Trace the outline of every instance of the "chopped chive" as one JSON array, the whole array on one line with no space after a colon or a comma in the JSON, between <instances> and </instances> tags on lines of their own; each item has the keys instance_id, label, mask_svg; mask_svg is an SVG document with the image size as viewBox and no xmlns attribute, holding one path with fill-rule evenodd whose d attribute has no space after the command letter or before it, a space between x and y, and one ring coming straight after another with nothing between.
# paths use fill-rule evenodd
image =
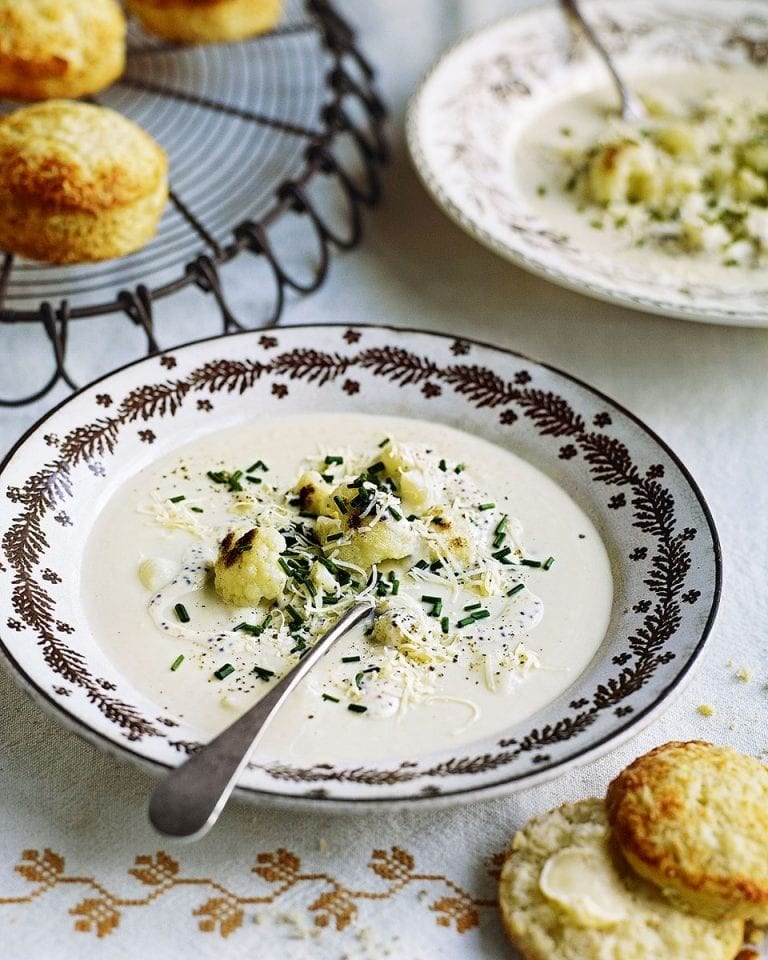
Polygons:
<instances>
[{"instance_id":1,"label":"chopped chive","mask_svg":"<svg viewBox=\"0 0 768 960\"><path fill-rule=\"evenodd\" d=\"M384 447L391 442L389 438L386 438L383 440L378 444L379 448L383 448Z\"/></svg>"},{"instance_id":2,"label":"chopped chive","mask_svg":"<svg viewBox=\"0 0 768 960\"><path fill-rule=\"evenodd\" d=\"M506 547L493 553L492 552L492 557L497 560L503 563L507 558L511 552L511 547Z\"/></svg>"},{"instance_id":3,"label":"chopped chive","mask_svg":"<svg viewBox=\"0 0 768 960\"><path fill-rule=\"evenodd\" d=\"M430 571L434 573L441 569L444 566L443 561L438 559L431 564L429 566Z\"/></svg>"},{"instance_id":4,"label":"chopped chive","mask_svg":"<svg viewBox=\"0 0 768 960\"><path fill-rule=\"evenodd\" d=\"M288 577L293 576L293 572L284 558L280 557L278 560L278 564Z\"/></svg>"},{"instance_id":5,"label":"chopped chive","mask_svg":"<svg viewBox=\"0 0 768 960\"><path fill-rule=\"evenodd\" d=\"M187 623L191 620L188 612L185 606L181 603L178 603L174 606L174 610L178 618L181 623Z\"/></svg>"},{"instance_id":6,"label":"chopped chive","mask_svg":"<svg viewBox=\"0 0 768 960\"><path fill-rule=\"evenodd\" d=\"M391 581L391 595L394 596L398 595L400 582L396 579Z\"/></svg>"},{"instance_id":7,"label":"chopped chive","mask_svg":"<svg viewBox=\"0 0 768 960\"><path fill-rule=\"evenodd\" d=\"M441 618L441 627L443 634L448 634L449 630L449 619L446 615Z\"/></svg>"},{"instance_id":8,"label":"chopped chive","mask_svg":"<svg viewBox=\"0 0 768 960\"><path fill-rule=\"evenodd\" d=\"M508 519L508 515L505 514L496 526L495 531L496 534L500 534L505 532Z\"/></svg>"},{"instance_id":9,"label":"chopped chive","mask_svg":"<svg viewBox=\"0 0 768 960\"><path fill-rule=\"evenodd\" d=\"M506 533L503 532L496 534L493 542L493 546L497 548L502 546L503 543L506 538Z\"/></svg>"},{"instance_id":10,"label":"chopped chive","mask_svg":"<svg viewBox=\"0 0 768 960\"><path fill-rule=\"evenodd\" d=\"M409 514L406 519L410 522L412 522L418 519L418 517L414 514Z\"/></svg>"},{"instance_id":11,"label":"chopped chive","mask_svg":"<svg viewBox=\"0 0 768 960\"><path fill-rule=\"evenodd\" d=\"M382 461L378 461L372 465L368 469L368 473L375 474L386 470L385 464Z\"/></svg>"},{"instance_id":12,"label":"chopped chive","mask_svg":"<svg viewBox=\"0 0 768 960\"><path fill-rule=\"evenodd\" d=\"M454 472L455 474L459 474L465 470L466 468L465 464L461 463L454 468Z\"/></svg>"},{"instance_id":13,"label":"chopped chive","mask_svg":"<svg viewBox=\"0 0 768 960\"><path fill-rule=\"evenodd\" d=\"M262 628L256 625L243 622L234 628L235 632L245 632L257 636L262 632Z\"/></svg>"},{"instance_id":14,"label":"chopped chive","mask_svg":"<svg viewBox=\"0 0 768 960\"><path fill-rule=\"evenodd\" d=\"M495 503L488 502L490 503L484 503L477 506L480 511L486 511L495 508Z\"/></svg>"},{"instance_id":15,"label":"chopped chive","mask_svg":"<svg viewBox=\"0 0 768 960\"><path fill-rule=\"evenodd\" d=\"M248 468L246 472L248 473L252 473L259 469L265 472L268 472L269 468L262 460L258 460Z\"/></svg>"},{"instance_id":16,"label":"chopped chive","mask_svg":"<svg viewBox=\"0 0 768 960\"><path fill-rule=\"evenodd\" d=\"M333 475L329 474L321 474L321 478L327 483L330 484L334 482L334 478Z\"/></svg>"},{"instance_id":17,"label":"chopped chive","mask_svg":"<svg viewBox=\"0 0 768 960\"><path fill-rule=\"evenodd\" d=\"M330 573L335 574L339 574L339 569L332 561L327 558L323 557L319 557L317 561L326 568Z\"/></svg>"},{"instance_id":18,"label":"chopped chive","mask_svg":"<svg viewBox=\"0 0 768 960\"><path fill-rule=\"evenodd\" d=\"M336 604L340 601L340 597L335 597L324 593L323 600L323 605L331 605Z\"/></svg>"},{"instance_id":19,"label":"chopped chive","mask_svg":"<svg viewBox=\"0 0 768 960\"><path fill-rule=\"evenodd\" d=\"M428 595L421 595L421 601L426 603L435 604L441 602L439 597Z\"/></svg>"},{"instance_id":20,"label":"chopped chive","mask_svg":"<svg viewBox=\"0 0 768 960\"><path fill-rule=\"evenodd\" d=\"M506 596L511 597L522 591L525 587L524 583L519 583L513 587L507 592Z\"/></svg>"},{"instance_id":21,"label":"chopped chive","mask_svg":"<svg viewBox=\"0 0 768 960\"><path fill-rule=\"evenodd\" d=\"M325 465L342 465L344 461L342 457L338 456L325 456Z\"/></svg>"},{"instance_id":22,"label":"chopped chive","mask_svg":"<svg viewBox=\"0 0 768 960\"><path fill-rule=\"evenodd\" d=\"M322 699L329 702L340 703L339 699L329 694L323 692Z\"/></svg>"},{"instance_id":23,"label":"chopped chive","mask_svg":"<svg viewBox=\"0 0 768 960\"><path fill-rule=\"evenodd\" d=\"M435 603L431 612L434 617L439 617L442 611L443 604L440 599L437 603Z\"/></svg>"},{"instance_id":24,"label":"chopped chive","mask_svg":"<svg viewBox=\"0 0 768 960\"><path fill-rule=\"evenodd\" d=\"M376 592L377 596L381 597L386 596L388 592L388 588L386 582L381 582L377 584Z\"/></svg>"},{"instance_id":25,"label":"chopped chive","mask_svg":"<svg viewBox=\"0 0 768 960\"><path fill-rule=\"evenodd\" d=\"M174 672L180 667L185 658L184 654L180 654L173 662L170 668L171 671Z\"/></svg>"},{"instance_id":26,"label":"chopped chive","mask_svg":"<svg viewBox=\"0 0 768 960\"><path fill-rule=\"evenodd\" d=\"M262 478L246 475L245 479L249 482L253 484L259 484L263 483Z\"/></svg>"},{"instance_id":27,"label":"chopped chive","mask_svg":"<svg viewBox=\"0 0 768 960\"><path fill-rule=\"evenodd\" d=\"M490 611L483 609L475 611L472 615L475 621L487 618L491 616Z\"/></svg>"},{"instance_id":28,"label":"chopped chive","mask_svg":"<svg viewBox=\"0 0 768 960\"><path fill-rule=\"evenodd\" d=\"M393 507L389 505L388 510L392 517L397 521L402 520L402 515Z\"/></svg>"},{"instance_id":29,"label":"chopped chive","mask_svg":"<svg viewBox=\"0 0 768 960\"><path fill-rule=\"evenodd\" d=\"M219 680L223 680L224 679L231 674L235 672L234 666L229 663L225 663L214 672L214 676Z\"/></svg>"},{"instance_id":30,"label":"chopped chive","mask_svg":"<svg viewBox=\"0 0 768 960\"><path fill-rule=\"evenodd\" d=\"M457 622L457 627L462 628L471 624L474 623L475 616L471 615L462 619Z\"/></svg>"},{"instance_id":31,"label":"chopped chive","mask_svg":"<svg viewBox=\"0 0 768 960\"><path fill-rule=\"evenodd\" d=\"M204 509L200 507L196 506L192 506L191 508L190 506L190 510L197 513L203 513Z\"/></svg>"},{"instance_id":32,"label":"chopped chive","mask_svg":"<svg viewBox=\"0 0 768 960\"><path fill-rule=\"evenodd\" d=\"M260 627L260 631L264 631L271 623L274 614L267 614Z\"/></svg>"},{"instance_id":33,"label":"chopped chive","mask_svg":"<svg viewBox=\"0 0 768 960\"><path fill-rule=\"evenodd\" d=\"M429 563L426 559L421 559L414 565L418 569L423 570L429 567Z\"/></svg>"},{"instance_id":34,"label":"chopped chive","mask_svg":"<svg viewBox=\"0 0 768 960\"><path fill-rule=\"evenodd\" d=\"M252 544L238 544L234 549L237 554L241 554L252 550L253 546Z\"/></svg>"},{"instance_id":35,"label":"chopped chive","mask_svg":"<svg viewBox=\"0 0 768 960\"><path fill-rule=\"evenodd\" d=\"M448 471L447 470L447 464L445 460L446 459L441 459L438 465L440 470L444 472Z\"/></svg>"},{"instance_id":36,"label":"chopped chive","mask_svg":"<svg viewBox=\"0 0 768 960\"><path fill-rule=\"evenodd\" d=\"M347 513L347 507L344 501L341 496L337 495L333 498L335 503L343 515Z\"/></svg>"},{"instance_id":37,"label":"chopped chive","mask_svg":"<svg viewBox=\"0 0 768 960\"><path fill-rule=\"evenodd\" d=\"M183 495L180 495L169 498L170 502L175 504L185 500L187 498Z\"/></svg>"},{"instance_id":38,"label":"chopped chive","mask_svg":"<svg viewBox=\"0 0 768 960\"><path fill-rule=\"evenodd\" d=\"M293 605L287 604L285 608L290 617L294 624L300 625L304 622L302 617L296 610Z\"/></svg>"},{"instance_id":39,"label":"chopped chive","mask_svg":"<svg viewBox=\"0 0 768 960\"><path fill-rule=\"evenodd\" d=\"M304 585L312 598L316 597L317 593L317 589L314 584L310 580L306 580L303 585Z\"/></svg>"},{"instance_id":40,"label":"chopped chive","mask_svg":"<svg viewBox=\"0 0 768 960\"><path fill-rule=\"evenodd\" d=\"M342 657L341 660L342 663L347 663L360 662L361 658L360 656L349 656L345 657Z\"/></svg>"},{"instance_id":41,"label":"chopped chive","mask_svg":"<svg viewBox=\"0 0 768 960\"><path fill-rule=\"evenodd\" d=\"M226 482L226 475L221 471L208 471L206 475L213 483L221 484Z\"/></svg>"},{"instance_id":42,"label":"chopped chive","mask_svg":"<svg viewBox=\"0 0 768 960\"><path fill-rule=\"evenodd\" d=\"M330 535L326 538L327 542L335 542L343 538L344 534L342 532Z\"/></svg>"},{"instance_id":43,"label":"chopped chive","mask_svg":"<svg viewBox=\"0 0 768 960\"><path fill-rule=\"evenodd\" d=\"M520 560L520 565L536 568L542 567L541 561L524 558Z\"/></svg>"},{"instance_id":44,"label":"chopped chive","mask_svg":"<svg viewBox=\"0 0 768 960\"><path fill-rule=\"evenodd\" d=\"M394 570L390 570L387 575L390 582L395 582L396 578L396 574L395 574Z\"/></svg>"},{"instance_id":45,"label":"chopped chive","mask_svg":"<svg viewBox=\"0 0 768 960\"><path fill-rule=\"evenodd\" d=\"M363 705L353 703L348 705L347 709L352 712L359 713L363 713L367 711L367 707Z\"/></svg>"},{"instance_id":46,"label":"chopped chive","mask_svg":"<svg viewBox=\"0 0 768 960\"><path fill-rule=\"evenodd\" d=\"M362 689L362 684L364 676L364 672L362 671L355 675L355 680L354 678L355 685L359 688L357 689Z\"/></svg>"},{"instance_id":47,"label":"chopped chive","mask_svg":"<svg viewBox=\"0 0 768 960\"><path fill-rule=\"evenodd\" d=\"M555 558L553 556L549 556L543 564L543 570L549 570L555 562Z\"/></svg>"},{"instance_id":48,"label":"chopped chive","mask_svg":"<svg viewBox=\"0 0 768 960\"><path fill-rule=\"evenodd\" d=\"M477 602L465 606L463 611L470 611L479 609L482 605L481 602Z\"/></svg>"},{"instance_id":49,"label":"chopped chive","mask_svg":"<svg viewBox=\"0 0 768 960\"><path fill-rule=\"evenodd\" d=\"M257 666L251 671L257 676L257 678L265 682L267 682L275 676L274 672L264 668Z\"/></svg>"}]
</instances>

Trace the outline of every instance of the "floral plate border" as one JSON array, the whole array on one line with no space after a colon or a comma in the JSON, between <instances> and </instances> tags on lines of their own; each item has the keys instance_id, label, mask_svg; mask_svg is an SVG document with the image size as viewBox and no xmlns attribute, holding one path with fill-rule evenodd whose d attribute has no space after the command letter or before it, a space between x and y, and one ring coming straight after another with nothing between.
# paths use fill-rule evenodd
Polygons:
<instances>
[{"instance_id":1,"label":"floral plate border","mask_svg":"<svg viewBox=\"0 0 768 960\"><path fill-rule=\"evenodd\" d=\"M688 320L751 326L768 326L768 286L720 286L703 282L688 284L678 277L665 277L628 266L619 259L570 241L555 224L540 217L517 189L510 168L508 143L532 122L537 112L552 107L566 89L581 93L607 84L604 64L571 32L558 6L550 3L497 22L458 42L435 62L410 102L407 119L407 142L416 171L434 200L467 233L513 263L554 283L611 303ZM761 0L648 0L641 4L617 4L612 0L586 0L585 12L621 68L628 73L638 65L650 72L711 63L765 67L768 57L768 12Z\"/></svg>"},{"instance_id":2,"label":"floral plate border","mask_svg":"<svg viewBox=\"0 0 768 960\"><path fill-rule=\"evenodd\" d=\"M0 468L0 646L14 676L55 716L98 744L156 767L175 766L196 743L197 731L163 712L116 672L91 635L79 601L78 562L95 514L128 475L193 437L258 416L314 410L386 412L449 423L511 448L557 480L591 516L609 548L615 579L614 608L606 639L589 667L562 696L522 724L474 744L467 751L403 758L381 766L317 764L302 769L258 754L240 783L251 796L353 802L432 800L446 802L528 786L625 739L667 702L700 653L718 607L721 577L720 549L712 517L695 483L673 452L633 415L574 378L508 350L446 335L379 326L307 325L206 340L131 364L75 394L46 416L19 441Z\"/></svg>"}]
</instances>

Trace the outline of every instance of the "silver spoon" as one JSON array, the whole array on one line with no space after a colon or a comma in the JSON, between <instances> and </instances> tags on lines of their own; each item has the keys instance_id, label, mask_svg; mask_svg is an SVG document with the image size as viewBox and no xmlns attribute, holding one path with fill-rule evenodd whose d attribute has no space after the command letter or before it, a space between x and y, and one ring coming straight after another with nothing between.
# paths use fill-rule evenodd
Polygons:
<instances>
[{"instance_id":1,"label":"silver spoon","mask_svg":"<svg viewBox=\"0 0 768 960\"><path fill-rule=\"evenodd\" d=\"M361 622L372 620L375 607L370 601L359 601L352 605L327 632L323 634L306 655L261 699L234 723L165 777L153 791L149 805L149 820L161 834L180 839L196 839L201 837L214 825L236 785L252 751L272 718L299 682L336 641Z\"/></svg>"},{"instance_id":2,"label":"silver spoon","mask_svg":"<svg viewBox=\"0 0 768 960\"><path fill-rule=\"evenodd\" d=\"M577 0L560 0L561 5L564 10L580 27L593 47L603 60L611 75L617 89L620 99L620 110L622 118L629 122L637 122L643 120L646 116L646 109L640 100L627 85L619 73L609 53L590 25L585 19L578 5Z\"/></svg>"}]
</instances>

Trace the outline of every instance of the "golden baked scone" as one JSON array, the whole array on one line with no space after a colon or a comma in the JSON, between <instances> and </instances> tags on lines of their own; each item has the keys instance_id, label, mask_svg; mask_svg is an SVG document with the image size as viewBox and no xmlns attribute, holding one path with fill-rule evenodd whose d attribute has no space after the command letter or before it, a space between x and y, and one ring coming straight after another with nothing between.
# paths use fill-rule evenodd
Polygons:
<instances>
[{"instance_id":1,"label":"golden baked scone","mask_svg":"<svg viewBox=\"0 0 768 960\"><path fill-rule=\"evenodd\" d=\"M743 943L744 925L740 920L714 921L674 908L653 885L632 873L628 866L612 853L604 804L602 800L590 799L554 810L529 822L515 837L500 876L499 901L505 929L526 960L733 960Z\"/></svg>"},{"instance_id":2,"label":"golden baked scone","mask_svg":"<svg viewBox=\"0 0 768 960\"><path fill-rule=\"evenodd\" d=\"M276 26L282 13L282 0L127 0L128 9L135 14L147 31L169 40L187 43L197 43L235 41L266 32Z\"/></svg>"},{"instance_id":3,"label":"golden baked scone","mask_svg":"<svg viewBox=\"0 0 768 960\"><path fill-rule=\"evenodd\" d=\"M126 22L117 0L0 0L0 97L25 100L77 97L94 93L109 85L124 71Z\"/></svg>"},{"instance_id":4,"label":"golden baked scone","mask_svg":"<svg viewBox=\"0 0 768 960\"><path fill-rule=\"evenodd\" d=\"M157 223L167 199L167 160L164 151L137 125L109 109L79 102L55 100L18 109L0 120L0 249L34 259L55 263L89 262L119 256L142 246L155 234Z\"/></svg>"},{"instance_id":5,"label":"golden baked scone","mask_svg":"<svg viewBox=\"0 0 768 960\"><path fill-rule=\"evenodd\" d=\"M606 801L612 833L628 862L640 874L703 915L750 918L758 923L768 922L768 768L755 759L728 748L697 741L668 743L638 758L609 785Z\"/></svg>"}]
</instances>

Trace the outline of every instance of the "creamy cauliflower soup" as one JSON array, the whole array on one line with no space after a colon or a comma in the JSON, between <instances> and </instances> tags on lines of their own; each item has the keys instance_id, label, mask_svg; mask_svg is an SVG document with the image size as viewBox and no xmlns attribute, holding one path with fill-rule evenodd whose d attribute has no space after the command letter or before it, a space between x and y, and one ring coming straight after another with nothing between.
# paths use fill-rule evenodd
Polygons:
<instances>
[{"instance_id":1,"label":"creamy cauliflower soup","mask_svg":"<svg viewBox=\"0 0 768 960\"><path fill-rule=\"evenodd\" d=\"M504 730L561 694L589 663L605 635L613 596L609 558L594 525L572 499L545 475L507 450L447 426L403 418L349 414L309 414L270 419L219 432L180 448L129 479L100 512L90 536L82 578L82 599L95 635L117 668L162 709L198 727L202 738L223 729L273 685L357 597L370 597L376 605L375 626L340 640L306 678L268 728L259 751L289 761L311 762L410 755L448 748Z\"/></svg>"}]
</instances>

